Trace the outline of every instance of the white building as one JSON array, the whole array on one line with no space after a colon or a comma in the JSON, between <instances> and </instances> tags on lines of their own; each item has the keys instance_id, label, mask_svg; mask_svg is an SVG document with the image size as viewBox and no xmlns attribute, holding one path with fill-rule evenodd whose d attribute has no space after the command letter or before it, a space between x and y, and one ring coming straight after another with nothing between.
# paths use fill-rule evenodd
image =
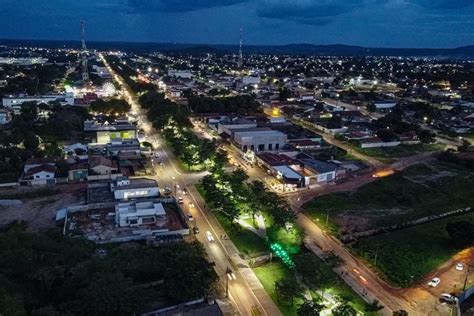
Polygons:
<instances>
[{"instance_id":1,"label":"white building","mask_svg":"<svg viewBox=\"0 0 474 316\"><path fill-rule=\"evenodd\" d=\"M397 102L393 101L378 101L374 103L374 104L377 110L381 110L394 108L397 104Z\"/></svg>"},{"instance_id":2,"label":"white building","mask_svg":"<svg viewBox=\"0 0 474 316\"><path fill-rule=\"evenodd\" d=\"M179 78L187 79L191 79L192 77L193 76L191 71L189 70L174 70L170 69L169 71L168 69L168 75L171 76Z\"/></svg>"},{"instance_id":3,"label":"white building","mask_svg":"<svg viewBox=\"0 0 474 316\"><path fill-rule=\"evenodd\" d=\"M247 85L260 84L261 80L259 76L244 76L242 79L242 83L243 85Z\"/></svg>"},{"instance_id":4,"label":"white building","mask_svg":"<svg viewBox=\"0 0 474 316\"><path fill-rule=\"evenodd\" d=\"M8 96L3 98L2 103L4 107L13 108L15 113L19 113L21 106L24 102L32 102L43 103L47 104L50 102L58 102L64 105L74 105L74 93L66 93L64 94L56 94L36 96L28 96L24 95L12 96Z\"/></svg>"},{"instance_id":5,"label":"white building","mask_svg":"<svg viewBox=\"0 0 474 316\"><path fill-rule=\"evenodd\" d=\"M260 129L254 129L238 131L235 131L233 137L234 142L244 153L250 150L255 152L266 151L277 151L282 149L286 145L287 141L287 135L281 132L265 128Z\"/></svg>"},{"instance_id":6,"label":"white building","mask_svg":"<svg viewBox=\"0 0 474 316\"><path fill-rule=\"evenodd\" d=\"M54 161L49 159L31 158L26 161L25 164L22 177L21 182L28 185L38 185L55 184L56 182L55 176L57 169Z\"/></svg>"},{"instance_id":7,"label":"white building","mask_svg":"<svg viewBox=\"0 0 474 316\"><path fill-rule=\"evenodd\" d=\"M150 201L144 202L130 202L118 203L115 207L115 222L118 227L136 227L144 225L153 225L162 226L166 225L167 221L166 211L165 210L162 203L158 203Z\"/></svg>"},{"instance_id":8,"label":"white building","mask_svg":"<svg viewBox=\"0 0 474 316\"><path fill-rule=\"evenodd\" d=\"M148 197L159 197L160 194L158 184L155 180L143 178L128 179L127 177L118 177L111 185L111 190L114 194L114 198L117 200L123 200Z\"/></svg>"}]
</instances>

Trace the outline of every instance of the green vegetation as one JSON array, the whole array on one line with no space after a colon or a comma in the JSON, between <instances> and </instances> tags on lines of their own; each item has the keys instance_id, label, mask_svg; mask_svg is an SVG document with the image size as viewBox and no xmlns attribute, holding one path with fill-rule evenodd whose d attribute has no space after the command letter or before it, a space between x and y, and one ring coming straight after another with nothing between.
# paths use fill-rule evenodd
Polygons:
<instances>
[{"instance_id":1,"label":"green vegetation","mask_svg":"<svg viewBox=\"0 0 474 316\"><path fill-rule=\"evenodd\" d=\"M241 95L237 96L220 98L215 98L199 96L190 96L189 101L189 109L195 113L236 113L245 115L254 113L261 112L260 105L253 96L247 95Z\"/></svg>"},{"instance_id":2,"label":"green vegetation","mask_svg":"<svg viewBox=\"0 0 474 316\"><path fill-rule=\"evenodd\" d=\"M405 157L426 152L439 151L446 147L442 144L427 144L421 143L419 144L407 145L403 144L398 146L390 147L368 148L360 149L362 148L356 148L354 149L366 155L376 158L388 159L393 158L398 158Z\"/></svg>"},{"instance_id":3,"label":"green vegetation","mask_svg":"<svg viewBox=\"0 0 474 316\"><path fill-rule=\"evenodd\" d=\"M334 234L339 235L345 228L341 218L347 215L357 215L370 221L367 228L384 226L402 223L422 217L467 207L474 205L474 197L471 189L474 184L474 176L468 170L461 167L453 168L450 164L440 163L429 167L425 165L414 165L394 175L383 178L363 186L352 193L336 193L315 198L304 206L309 216Z\"/></svg>"},{"instance_id":4,"label":"green vegetation","mask_svg":"<svg viewBox=\"0 0 474 316\"><path fill-rule=\"evenodd\" d=\"M90 110L101 113L107 115L114 115L116 116L123 115L129 112L131 107L129 103L122 99L111 99L107 100L99 99L92 102L90 106Z\"/></svg>"},{"instance_id":5,"label":"green vegetation","mask_svg":"<svg viewBox=\"0 0 474 316\"><path fill-rule=\"evenodd\" d=\"M448 218L398 231L361 240L353 246L354 252L358 254L379 271L384 278L391 283L397 286L406 287L422 279L425 275L445 262L458 251L456 247L457 243L449 235L445 228L450 223L455 223L461 221L466 221L471 223L471 228L474 223L474 213Z\"/></svg>"},{"instance_id":6,"label":"green vegetation","mask_svg":"<svg viewBox=\"0 0 474 316\"><path fill-rule=\"evenodd\" d=\"M295 300L295 304L291 306L282 301L278 299L278 296L275 289L275 283L280 280L288 278L294 273L287 268L279 261L272 263L252 269L262 284L265 290L277 305L282 313L282 314L286 316L297 315L298 305L302 303L302 300Z\"/></svg>"},{"instance_id":7,"label":"green vegetation","mask_svg":"<svg viewBox=\"0 0 474 316\"><path fill-rule=\"evenodd\" d=\"M0 231L0 280L0 313L7 315L121 315L141 314L149 308L164 306L211 295L217 278L212 266L205 260L205 251L199 243L181 243L166 245L155 248L135 243L116 245L99 246L92 242L79 238L68 239L53 231L43 234L35 234L25 233L23 224L13 223Z\"/></svg>"}]
</instances>

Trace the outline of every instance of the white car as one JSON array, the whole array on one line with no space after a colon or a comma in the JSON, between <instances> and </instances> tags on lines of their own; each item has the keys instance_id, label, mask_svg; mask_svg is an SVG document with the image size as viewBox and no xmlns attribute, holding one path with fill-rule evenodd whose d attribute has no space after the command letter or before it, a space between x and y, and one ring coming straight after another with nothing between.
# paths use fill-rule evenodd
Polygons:
<instances>
[{"instance_id":1,"label":"white car","mask_svg":"<svg viewBox=\"0 0 474 316\"><path fill-rule=\"evenodd\" d=\"M435 287L437 287L440 283L441 282L440 278L436 277L432 279L428 284L428 286Z\"/></svg>"},{"instance_id":2,"label":"white car","mask_svg":"<svg viewBox=\"0 0 474 316\"><path fill-rule=\"evenodd\" d=\"M440 300L441 302L450 303L448 304L456 303L458 299L456 296L447 293L443 293L442 295L441 293Z\"/></svg>"},{"instance_id":3,"label":"white car","mask_svg":"<svg viewBox=\"0 0 474 316\"><path fill-rule=\"evenodd\" d=\"M214 240L214 238L211 232L209 231L207 231L206 234L206 236L209 242L213 242Z\"/></svg>"},{"instance_id":4,"label":"white car","mask_svg":"<svg viewBox=\"0 0 474 316\"><path fill-rule=\"evenodd\" d=\"M188 213L187 215L188 221L194 221L194 219L191 213Z\"/></svg>"},{"instance_id":5,"label":"white car","mask_svg":"<svg viewBox=\"0 0 474 316\"><path fill-rule=\"evenodd\" d=\"M457 263L455 269L459 271L463 271L464 267L463 263Z\"/></svg>"},{"instance_id":6,"label":"white car","mask_svg":"<svg viewBox=\"0 0 474 316\"><path fill-rule=\"evenodd\" d=\"M183 197L179 196L181 197L178 197L178 202L179 204L183 204Z\"/></svg>"}]
</instances>

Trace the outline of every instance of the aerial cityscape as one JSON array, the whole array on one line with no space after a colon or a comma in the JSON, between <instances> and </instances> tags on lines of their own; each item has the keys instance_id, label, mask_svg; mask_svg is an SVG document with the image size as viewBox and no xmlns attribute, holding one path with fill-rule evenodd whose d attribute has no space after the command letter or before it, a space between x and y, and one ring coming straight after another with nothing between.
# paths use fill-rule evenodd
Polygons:
<instances>
[{"instance_id":1,"label":"aerial cityscape","mask_svg":"<svg viewBox=\"0 0 474 316\"><path fill-rule=\"evenodd\" d=\"M474 315L474 2L464 0L346 1L338 0L290 1L263 0L249 1L114 0L67 2L1 1L0 26L0 315L263 315L333 316L380 315Z\"/></svg>"}]
</instances>

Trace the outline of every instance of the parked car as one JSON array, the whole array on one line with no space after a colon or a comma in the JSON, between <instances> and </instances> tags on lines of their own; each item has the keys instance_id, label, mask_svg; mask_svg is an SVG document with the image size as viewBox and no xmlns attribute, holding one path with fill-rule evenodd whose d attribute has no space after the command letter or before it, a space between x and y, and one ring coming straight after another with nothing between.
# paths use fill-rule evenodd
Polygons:
<instances>
[{"instance_id":1,"label":"parked car","mask_svg":"<svg viewBox=\"0 0 474 316\"><path fill-rule=\"evenodd\" d=\"M198 234L199 232L199 228L196 226L194 226L193 229L194 234Z\"/></svg>"},{"instance_id":2,"label":"parked car","mask_svg":"<svg viewBox=\"0 0 474 316\"><path fill-rule=\"evenodd\" d=\"M440 278L436 277L432 279L428 284L428 286L435 287L437 287L440 283L441 282Z\"/></svg>"},{"instance_id":3,"label":"parked car","mask_svg":"<svg viewBox=\"0 0 474 316\"><path fill-rule=\"evenodd\" d=\"M169 187L165 187L163 191L165 195L170 195L172 192L171 188Z\"/></svg>"},{"instance_id":4,"label":"parked car","mask_svg":"<svg viewBox=\"0 0 474 316\"><path fill-rule=\"evenodd\" d=\"M462 271L463 271L464 267L464 264L462 263L457 263L455 268L457 269L455 270Z\"/></svg>"},{"instance_id":5,"label":"parked car","mask_svg":"<svg viewBox=\"0 0 474 316\"><path fill-rule=\"evenodd\" d=\"M183 197L179 196L181 197L178 197L178 202L179 204L183 204Z\"/></svg>"},{"instance_id":6,"label":"parked car","mask_svg":"<svg viewBox=\"0 0 474 316\"><path fill-rule=\"evenodd\" d=\"M213 242L214 240L214 238L211 232L209 231L207 231L206 234L206 236L209 242Z\"/></svg>"},{"instance_id":7,"label":"parked car","mask_svg":"<svg viewBox=\"0 0 474 316\"><path fill-rule=\"evenodd\" d=\"M447 303L452 304L456 303L458 299L456 296L446 293L442 293L440 297L440 301L443 302Z\"/></svg>"}]
</instances>

